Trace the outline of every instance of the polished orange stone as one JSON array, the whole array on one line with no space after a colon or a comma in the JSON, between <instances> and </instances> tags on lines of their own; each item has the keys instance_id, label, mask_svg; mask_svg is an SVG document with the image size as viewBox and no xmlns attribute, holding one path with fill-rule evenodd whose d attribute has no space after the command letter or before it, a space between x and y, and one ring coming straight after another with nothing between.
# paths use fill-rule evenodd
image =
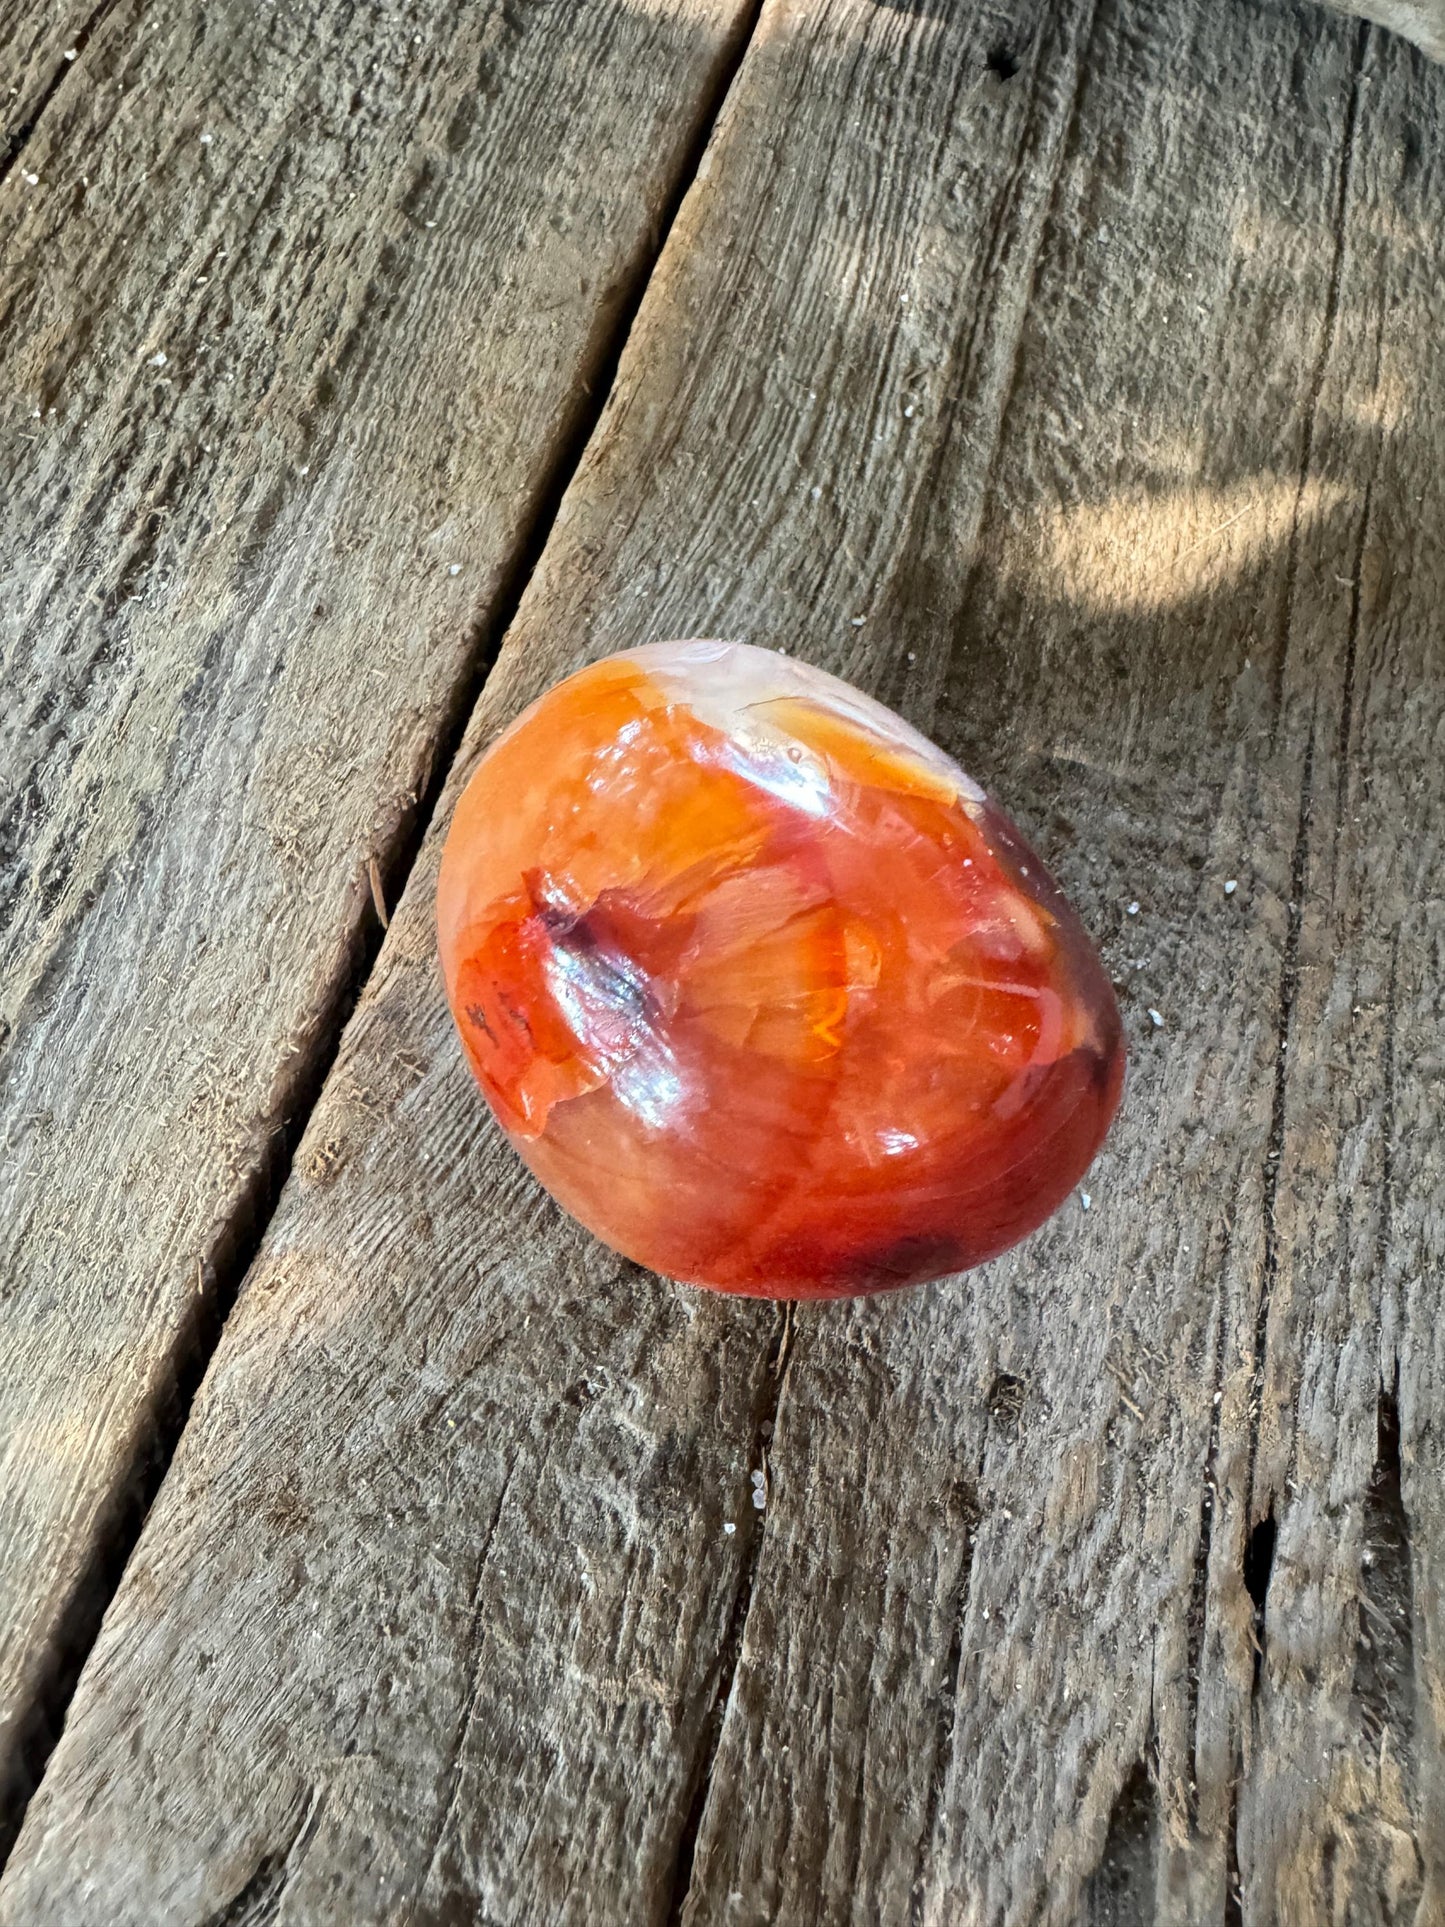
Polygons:
<instances>
[{"instance_id":1,"label":"polished orange stone","mask_svg":"<svg viewBox=\"0 0 1445 1927\"><path fill-rule=\"evenodd\" d=\"M998 1253L1039 1225L1078 1183L1099 1147L1119 1100L1125 1055L1111 986L1077 917L1018 831L951 760L892 713L837 679L786 656L734 643L692 642L649 646L600 661L551 689L485 755L457 806L442 862L437 916L447 991L469 1062L510 1140L550 1193L612 1247L656 1271L730 1292L798 1297L882 1290L958 1270Z\"/></svg>"}]
</instances>

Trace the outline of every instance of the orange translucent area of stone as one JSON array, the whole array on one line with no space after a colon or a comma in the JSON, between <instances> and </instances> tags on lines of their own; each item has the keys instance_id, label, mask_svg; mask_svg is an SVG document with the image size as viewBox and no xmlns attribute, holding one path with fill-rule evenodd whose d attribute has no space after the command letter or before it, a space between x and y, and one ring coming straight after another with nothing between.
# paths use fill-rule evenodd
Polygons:
<instances>
[{"instance_id":1,"label":"orange translucent area of stone","mask_svg":"<svg viewBox=\"0 0 1445 1927\"><path fill-rule=\"evenodd\" d=\"M485 756L457 809L443 859L438 921L448 994L470 1063L501 1122L537 1176L571 1212L626 1256L683 1280L749 1293L802 1296L879 1289L962 1268L998 1252L1035 1227L1074 1187L1098 1148L1118 1100L1124 1057L1108 982L1076 917L1018 833L940 754L828 676L741 645L669 645L603 661L548 693Z\"/></svg>"}]
</instances>

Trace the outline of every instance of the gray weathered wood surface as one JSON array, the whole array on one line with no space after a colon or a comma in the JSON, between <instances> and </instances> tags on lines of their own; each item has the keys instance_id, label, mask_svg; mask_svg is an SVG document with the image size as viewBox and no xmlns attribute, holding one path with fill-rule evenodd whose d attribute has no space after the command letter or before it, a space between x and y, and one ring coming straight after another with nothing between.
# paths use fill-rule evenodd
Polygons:
<instances>
[{"instance_id":1,"label":"gray weathered wood surface","mask_svg":"<svg viewBox=\"0 0 1445 1927\"><path fill-rule=\"evenodd\" d=\"M438 755L445 759L471 696L486 637L641 276L750 8L740 0L598 0L592 5L210 6L118 0L81 22L64 8L1 8L0 77L21 103L6 135L27 133L0 186L0 545L0 1320L0 1842L37 1763L69 1669L95 1629L100 1581L258 1209L265 1208L284 1139L333 1041L348 983L376 930L371 866L383 891Z\"/></svg>"},{"instance_id":2,"label":"gray weathered wood surface","mask_svg":"<svg viewBox=\"0 0 1445 1927\"><path fill-rule=\"evenodd\" d=\"M437 987L430 919L439 827L428 839L0 1886L0 1922L401 1921L1434 1922L1445 1910L1440 1144L1445 698L1445 77L1396 39L1321 12L1187 0L1063 0L1049 7L770 0L658 269L609 402L473 722L447 795L514 709L584 656L653 636L712 632L784 645L857 679L939 734L1032 830L1107 949L1134 1040L1126 1110L1083 1198L1019 1253L952 1286L794 1314L682 1292L613 1260L560 1218L508 1155L468 1083Z\"/></svg>"}]
</instances>

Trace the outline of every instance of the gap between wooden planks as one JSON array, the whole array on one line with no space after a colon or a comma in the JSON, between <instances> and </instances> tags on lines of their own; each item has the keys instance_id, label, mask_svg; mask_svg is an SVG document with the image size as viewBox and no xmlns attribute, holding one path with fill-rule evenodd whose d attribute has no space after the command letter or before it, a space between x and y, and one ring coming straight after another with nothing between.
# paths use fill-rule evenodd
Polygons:
<instances>
[{"instance_id":1,"label":"gap between wooden planks","mask_svg":"<svg viewBox=\"0 0 1445 1927\"><path fill-rule=\"evenodd\" d=\"M500 723L582 656L652 635L709 630L792 646L889 697L960 752L1038 836L1109 951L1136 1039L1129 1105L1082 1208L968 1284L796 1317L685 1294L619 1265L560 1219L501 1147L467 1082L436 987L429 910L439 832L429 840L105 1629L0 1894L0 1920L200 1920L251 1909L302 1919L1254 1920L1410 1919L1440 1891L1439 1578L1438 1154L1428 1127L1439 1003L1440 658L1442 77L1394 42L1312 13L1161 1L994 13L771 3L643 307L620 377L470 730L447 797ZM761 1521L747 1501L760 1462L771 1494Z\"/></svg>"},{"instance_id":2,"label":"gap between wooden planks","mask_svg":"<svg viewBox=\"0 0 1445 1927\"><path fill-rule=\"evenodd\" d=\"M621 338L756 11L752 0L599 0L582 10L537 5L212 7L115 3L15 21L0 53L8 109L0 209L5 596L0 612L0 1298L0 1846L7 1844L117 1573L328 1062L356 980L375 951L374 892L399 887L479 681L608 384Z\"/></svg>"}]
</instances>

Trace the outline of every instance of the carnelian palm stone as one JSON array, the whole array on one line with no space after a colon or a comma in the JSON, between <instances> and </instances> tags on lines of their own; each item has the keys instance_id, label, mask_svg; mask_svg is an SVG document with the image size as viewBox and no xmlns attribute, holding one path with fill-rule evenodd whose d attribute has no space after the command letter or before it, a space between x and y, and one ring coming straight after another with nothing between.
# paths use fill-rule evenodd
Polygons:
<instances>
[{"instance_id":1,"label":"carnelian palm stone","mask_svg":"<svg viewBox=\"0 0 1445 1927\"><path fill-rule=\"evenodd\" d=\"M892 1288L977 1264L1032 1231L1066 1198L1096 1154L1120 1098L1124 1047L1111 987L1079 920L1022 836L951 759L888 710L832 676L773 651L725 642L654 644L596 662L549 691L498 738L457 805L441 867L438 928L448 996L470 1064L506 1133L543 1185L601 1239L641 1264L689 1283L760 1296L812 1297Z\"/></svg>"}]
</instances>

